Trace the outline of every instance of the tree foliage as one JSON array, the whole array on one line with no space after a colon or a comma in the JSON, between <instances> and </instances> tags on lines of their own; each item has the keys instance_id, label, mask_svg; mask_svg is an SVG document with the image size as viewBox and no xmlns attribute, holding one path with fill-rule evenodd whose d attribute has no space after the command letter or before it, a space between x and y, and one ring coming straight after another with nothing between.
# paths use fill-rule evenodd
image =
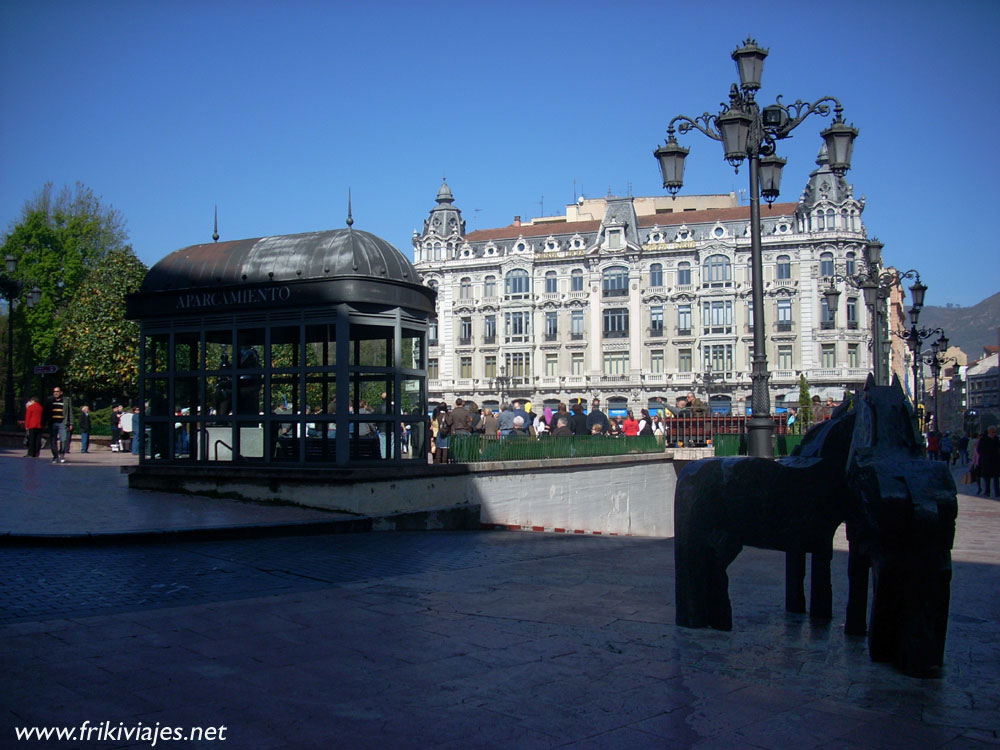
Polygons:
<instances>
[{"instance_id":1,"label":"tree foliage","mask_svg":"<svg viewBox=\"0 0 1000 750\"><path fill-rule=\"evenodd\" d=\"M31 309L21 301L14 310L16 368L24 380L34 364L52 364L65 368L70 350L59 339L64 318L84 279L110 252L127 249L127 236L124 217L118 210L104 204L90 188L78 182L73 188L65 187L56 194L50 182L24 204L21 215L6 232L3 241L3 256L13 256L16 266L13 276L24 283L26 292L37 286L41 292L40 302Z\"/></svg>"},{"instance_id":2,"label":"tree foliage","mask_svg":"<svg viewBox=\"0 0 1000 750\"><path fill-rule=\"evenodd\" d=\"M799 413L797 423L801 431L804 432L814 423L814 416L812 413L812 403L809 385L804 373L800 375L799 392Z\"/></svg>"},{"instance_id":3,"label":"tree foliage","mask_svg":"<svg viewBox=\"0 0 1000 750\"><path fill-rule=\"evenodd\" d=\"M58 334L61 358L66 364L65 385L75 392L90 396L134 396L138 394L139 323L125 319L125 294L139 290L147 269L130 248L109 251L86 276L79 286L61 319Z\"/></svg>"}]
</instances>

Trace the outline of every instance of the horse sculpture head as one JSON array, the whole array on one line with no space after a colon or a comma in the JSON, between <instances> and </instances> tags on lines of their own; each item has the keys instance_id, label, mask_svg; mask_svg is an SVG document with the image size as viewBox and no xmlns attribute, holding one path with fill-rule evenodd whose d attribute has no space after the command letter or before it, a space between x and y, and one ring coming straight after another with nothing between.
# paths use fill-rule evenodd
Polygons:
<instances>
[{"instance_id":1,"label":"horse sculpture head","mask_svg":"<svg viewBox=\"0 0 1000 750\"><path fill-rule=\"evenodd\" d=\"M847 468L858 468L873 461L890 459L900 461L919 459L923 458L923 449L917 433L913 409L902 389L898 377L894 376L890 386L877 386L870 374L864 389L858 392L853 400L856 413Z\"/></svg>"}]
</instances>

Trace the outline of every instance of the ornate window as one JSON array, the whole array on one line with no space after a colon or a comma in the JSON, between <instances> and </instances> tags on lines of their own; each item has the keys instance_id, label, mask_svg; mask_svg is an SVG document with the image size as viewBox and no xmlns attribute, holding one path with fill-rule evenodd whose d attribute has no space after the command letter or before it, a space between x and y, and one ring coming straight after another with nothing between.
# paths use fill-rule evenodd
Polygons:
<instances>
[{"instance_id":1,"label":"ornate window","mask_svg":"<svg viewBox=\"0 0 1000 750\"><path fill-rule=\"evenodd\" d=\"M557 293L557 275L555 271L548 271L545 275L545 293L549 294L553 294Z\"/></svg>"},{"instance_id":2,"label":"ornate window","mask_svg":"<svg viewBox=\"0 0 1000 750\"><path fill-rule=\"evenodd\" d=\"M573 310L571 313L571 340L582 340L584 336L584 314L582 310Z\"/></svg>"},{"instance_id":3,"label":"ornate window","mask_svg":"<svg viewBox=\"0 0 1000 750\"><path fill-rule=\"evenodd\" d=\"M471 278L465 277L460 280L460 292L459 297L464 300L471 299L472 295L472 283Z\"/></svg>"},{"instance_id":4,"label":"ornate window","mask_svg":"<svg viewBox=\"0 0 1000 750\"><path fill-rule=\"evenodd\" d=\"M650 287L659 287L663 286L663 268L661 263L655 263L650 266L650 276L649 283Z\"/></svg>"},{"instance_id":5,"label":"ornate window","mask_svg":"<svg viewBox=\"0 0 1000 750\"><path fill-rule=\"evenodd\" d=\"M556 341L558 337L558 317L556 312L552 311L545 312L545 341Z\"/></svg>"},{"instance_id":6,"label":"ornate window","mask_svg":"<svg viewBox=\"0 0 1000 750\"><path fill-rule=\"evenodd\" d=\"M603 311L604 333L604 338L627 338L629 333L629 312L627 308L608 308Z\"/></svg>"},{"instance_id":7,"label":"ornate window","mask_svg":"<svg viewBox=\"0 0 1000 750\"><path fill-rule=\"evenodd\" d=\"M658 337L663 335L664 320L663 315L663 307L659 305L650 307L650 335L653 336Z\"/></svg>"},{"instance_id":8,"label":"ornate window","mask_svg":"<svg viewBox=\"0 0 1000 750\"><path fill-rule=\"evenodd\" d=\"M517 312L509 312L505 313L505 337L507 343L522 342L529 340L530 334L530 313L526 311L521 311Z\"/></svg>"},{"instance_id":9,"label":"ornate window","mask_svg":"<svg viewBox=\"0 0 1000 750\"><path fill-rule=\"evenodd\" d=\"M793 322L792 317L792 305L791 300L784 299L777 302L777 331L782 332L791 331Z\"/></svg>"},{"instance_id":10,"label":"ornate window","mask_svg":"<svg viewBox=\"0 0 1000 750\"><path fill-rule=\"evenodd\" d=\"M574 269L571 273L571 291L578 292L583 290L583 285L584 277L582 269Z\"/></svg>"},{"instance_id":11,"label":"ornate window","mask_svg":"<svg viewBox=\"0 0 1000 750\"><path fill-rule=\"evenodd\" d=\"M496 341L496 316L492 314L484 316L484 344L494 344Z\"/></svg>"},{"instance_id":12,"label":"ornate window","mask_svg":"<svg viewBox=\"0 0 1000 750\"><path fill-rule=\"evenodd\" d=\"M682 304L677 307L678 319L678 335L685 336L691 335L692 325L692 313L690 304Z\"/></svg>"},{"instance_id":13,"label":"ornate window","mask_svg":"<svg viewBox=\"0 0 1000 750\"><path fill-rule=\"evenodd\" d=\"M678 278L677 282L679 286L687 286L692 284L691 276L691 265L688 261L683 261L678 264Z\"/></svg>"},{"instance_id":14,"label":"ornate window","mask_svg":"<svg viewBox=\"0 0 1000 750\"><path fill-rule=\"evenodd\" d=\"M776 258L777 278L780 280L784 280L791 279L791 267L790 256L786 255L781 255Z\"/></svg>"},{"instance_id":15,"label":"ornate window","mask_svg":"<svg viewBox=\"0 0 1000 750\"><path fill-rule=\"evenodd\" d=\"M828 252L823 252L820 257L820 276L827 277L831 277L835 274L834 267L834 257L832 253Z\"/></svg>"},{"instance_id":16,"label":"ornate window","mask_svg":"<svg viewBox=\"0 0 1000 750\"><path fill-rule=\"evenodd\" d=\"M485 276L484 285L484 297L496 297L496 277L492 275Z\"/></svg>"},{"instance_id":17,"label":"ornate window","mask_svg":"<svg viewBox=\"0 0 1000 750\"><path fill-rule=\"evenodd\" d=\"M505 276L505 294L510 295L526 295L530 293L530 278L528 272L523 269L513 269Z\"/></svg>"},{"instance_id":18,"label":"ornate window","mask_svg":"<svg viewBox=\"0 0 1000 750\"><path fill-rule=\"evenodd\" d=\"M628 296L628 268L623 266L614 266L604 270L602 281L603 297Z\"/></svg>"},{"instance_id":19,"label":"ornate window","mask_svg":"<svg viewBox=\"0 0 1000 750\"><path fill-rule=\"evenodd\" d=\"M846 275L852 276L856 274L856 257L854 252L848 252L845 257L846 269Z\"/></svg>"},{"instance_id":20,"label":"ornate window","mask_svg":"<svg viewBox=\"0 0 1000 750\"><path fill-rule=\"evenodd\" d=\"M703 280L705 283L713 285L722 285L732 281L732 266L728 257L724 255L712 255L705 260L704 269L705 276Z\"/></svg>"},{"instance_id":21,"label":"ornate window","mask_svg":"<svg viewBox=\"0 0 1000 750\"><path fill-rule=\"evenodd\" d=\"M484 378L495 378L497 370L497 359L496 355L488 355L484 357Z\"/></svg>"}]
</instances>

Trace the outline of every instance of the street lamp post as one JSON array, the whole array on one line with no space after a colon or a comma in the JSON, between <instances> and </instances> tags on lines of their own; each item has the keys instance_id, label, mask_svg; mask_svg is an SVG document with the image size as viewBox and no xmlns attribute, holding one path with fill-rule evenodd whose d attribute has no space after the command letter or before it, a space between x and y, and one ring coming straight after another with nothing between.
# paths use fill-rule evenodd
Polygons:
<instances>
[{"instance_id":1,"label":"street lamp post","mask_svg":"<svg viewBox=\"0 0 1000 750\"><path fill-rule=\"evenodd\" d=\"M6 255L5 260L6 274L0 274L0 295L6 300L8 308L7 365L5 403L2 421L3 428L14 428L16 424L16 415L14 391L14 372L13 363L14 341L13 335L14 331L13 320L14 302L21 297L25 287L24 283L12 277L16 268L16 259L11 255ZM35 285L27 295L26 301L29 307L33 307L40 299L40 290Z\"/></svg>"},{"instance_id":2,"label":"street lamp post","mask_svg":"<svg viewBox=\"0 0 1000 750\"><path fill-rule=\"evenodd\" d=\"M938 339L932 343L931 352L924 355L921 359L930 366L933 379L933 394L934 408L932 429L936 432L940 431L939 408L939 378L942 367L950 362L958 363L956 358L946 356L949 340L942 331Z\"/></svg>"},{"instance_id":3,"label":"street lamp post","mask_svg":"<svg viewBox=\"0 0 1000 750\"><path fill-rule=\"evenodd\" d=\"M494 381L499 393L500 406L502 408L505 402L504 396L505 392L508 388L511 378L505 374L505 365L499 365L499 375L495 376Z\"/></svg>"},{"instance_id":4,"label":"street lamp post","mask_svg":"<svg viewBox=\"0 0 1000 750\"><path fill-rule=\"evenodd\" d=\"M752 388L752 413L748 423L748 454L757 457L773 457L772 441L774 425L771 419L763 307L763 281L760 212L761 195L770 205L779 194L781 172L786 160L776 156L776 141L789 137L794 129L811 114L828 115L833 104L835 119L821 134L825 141L831 170L840 177L850 168L853 145L859 131L843 121L841 103L833 97L824 97L811 104L798 100L790 105L782 105L780 95L775 103L761 109L755 100L756 91L760 88L763 64L768 52L749 38L731 56L736 63L741 83L731 85L729 101L717 115L706 113L693 119L682 115L676 117L668 124L666 144L653 151L662 172L664 188L675 196L683 185L684 160L690 150L680 146L675 136L675 122L681 135L695 129L712 139L722 142L725 160L737 169L744 159L749 159L752 298L754 345L751 374Z\"/></svg>"},{"instance_id":5,"label":"street lamp post","mask_svg":"<svg viewBox=\"0 0 1000 750\"><path fill-rule=\"evenodd\" d=\"M830 315L836 313L840 293L836 285L838 281L862 291L871 322L871 328L873 373L876 385L889 385L888 363L885 348L886 340L884 310L885 302L893 286L901 286L904 279L915 278L915 283L910 289L915 306L918 295L921 307L926 288L920 281L919 272L913 269L902 272L882 269L882 249L884 245L875 238L871 238L865 248L861 272L854 274L834 274L829 277L829 286L824 293Z\"/></svg>"}]
</instances>

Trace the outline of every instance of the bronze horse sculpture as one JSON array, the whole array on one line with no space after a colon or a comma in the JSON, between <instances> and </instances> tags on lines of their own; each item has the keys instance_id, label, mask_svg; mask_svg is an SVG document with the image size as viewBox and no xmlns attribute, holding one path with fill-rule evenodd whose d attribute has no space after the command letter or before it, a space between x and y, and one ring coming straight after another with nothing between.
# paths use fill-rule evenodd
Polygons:
<instances>
[{"instance_id":1,"label":"bronze horse sculpture","mask_svg":"<svg viewBox=\"0 0 1000 750\"><path fill-rule=\"evenodd\" d=\"M946 465L925 460L912 418L912 410L897 380L890 386L875 386L871 378L865 388L846 401L826 420L811 429L793 456L775 461L761 458L711 458L691 463L679 475L675 496L675 551L676 623L683 627L733 629L726 569L745 545L788 552L790 558L813 553L812 616L830 618L832 597L829 578L833 536L839 525L846 521L850 546L847 633L865 633L869 565L874 571L874 595L869 633L871 657L878 661L892 661L909 673L930 673L942 664L950 585L950 558L957 504L955 486ZM925 581L932 581L933 595L930 600L921 599ZM802 582L789 581L790 591Z\"/></svg>"}]
</instances>

